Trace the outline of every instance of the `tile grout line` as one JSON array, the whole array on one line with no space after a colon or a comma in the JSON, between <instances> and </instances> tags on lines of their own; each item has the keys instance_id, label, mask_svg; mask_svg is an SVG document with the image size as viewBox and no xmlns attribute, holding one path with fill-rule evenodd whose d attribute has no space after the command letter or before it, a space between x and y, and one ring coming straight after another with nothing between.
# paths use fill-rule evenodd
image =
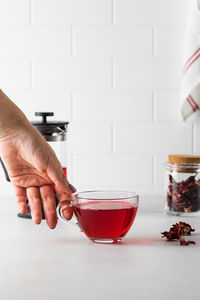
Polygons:
<instances>
[{"instance_id":1,"label":"tile grout line","mask_svg":"<svg viewBox=\"0 0 200 300\"><path fill-rule=\"evenodd\" d=\"M115 77L116 71L116 63L114 59L112 59L111 62L111 89L113 92L116 91L116 86L115 88L116 83L115 85L116 79L116 75Z\"/></svg>"},{"instance_id":2,"label":"tile grout line","mask_svg":"<svg viewBox=\"0 0 200 300\"><path fill-rule=\"evenodd\" d=\"M155 123L156 121L156 115L155 111L156 105L156 93L154 89L152 92L152 122Z\"/></svg>"},{"instance_id":3,"label":"tile grout line","mask_svg":"<svg viewBox=\"0 0 200 300\"><path fill-rule=\"evenodd\" d=\"M156 59L156 28L155 24L152 28L152 58L153 60Z\"/></svg>"},{"instance_id":4,"label":"tile grout line","mask_svg":"<svg viewBox=\"0 0 200 300\"><path fill-rule=\"evenodd\" d=\"M155 155L152 155L152 186L154 187L156 186L155 182L156 183L155 168Z\"/></svg>"},{"instance_id":5,"label":"tile grout line","mask_svg":"<svg viewBox=\"0 0 200 300\"><path fill-rule=\"evenodd\" d=\"M111 139L110 143L111 149L111 155L114 155L114 125L115 124L111 123Z\"/></svg>"},{"instance_id":6,"label":"tile grout line","mask_svg":"<svg viewBox=\"0 0 200 300\"><path fill-rule=\"evenodd\" d=\"M152 28L153 25L117 25L113 23L112 25L111 21L109 24L102 24L98 25L92 24L86 25L88 24L72 24L72 23L64 25L50 24L33 24L32 19L32 7L33 5L31 4L31 9L30 7L28 12L29 18L29 24L30 26L30 22L35 28L57 28L55 29L63 28L61 29L73 27L87 29L97 29L102 28L106 29L108 28L131 29L143 29ZM13 24L18 28L26 28L28 24L22 24L18 23L20 24ZM1 24L1 28L13 28L13 25L11 24ZM31 23L30 20L30 14L31 16ZM31 0L29 0L32 4ZM114 15L113 18L114 20Z\"/></svg>"},{"instance_id":7,"label":"tile grout line","mask_svg":"<svg viewBox=\"0 0 200 300\"><path fill-rule=\"evenodd\" d=\"M70 26L70 40L71 44L70 51L70 57L73 58L73 26Z\"/></svg>"},{"instance_id":8,"label":"tile grout line","mask_svg":"<svg viewBox=\"0 0 200 300\"><path fill-rule=\"evenodd\" d=\"M115 156L119 158L122 157L126 156L127 157L143 157L141 158L148 157L152 157L153 154L151 153L126 153L122 152L124 153L116 153ZM83 157L97 156L101 157L99 156L105 156L110 157L113 155L109 153L84 153L78 152L75 154L74 155L78 157L84 156ZM161 153L157 154L159 155L165 155L165 153L163 152ZM72 155L72 154L73 153L69 154Z\"/></svg>"},{"instance_id":9,"label":"tile grout line","mask_svg":"<svg viewBox=\"0 0 200 300\"><path fill-rule=\"evenodd\" d=\"M73 92L70 92L70 102L71 106L70 111L71 122L73 122L74 118L73 114L74 110L74 106L73 108L74 104L74 99L73 101L74 96Z\"/></svg>"},{"instance_id":10,"label":"tile grout line","mask_svg":"<svg viewBox=\"0 0 200 300\"><path fill-rule=\"evenodd\" d=\"M30 75L29 82L29 88L32 89L33 87L33 76L32 71L33 73L33 67L32 60L30 57L29 62L29 77Z\"/></svg>"},{"instance_id":11,"label":"tile grout line","mask_svg":"<svg viewBox=\"0 0 200 300\"><path fill-rule=\"evenodd\" d=\"M114 90L114 61L113 58L110 62L111 68L111 77L110 75L111 79L110 77L111 83L110 90L114 91L112 90Z\"/></svg>"},{"instance_id":12,"label":"tile grout line","mask_svg":"<svg viewBox=\"0 0 200 300\"><path fill-rule=\"evenodd\" d=\"M114 25L114 20L115 22L114 17L114 0L111 0L111 25Z\"/></svg>"},{"instance_id":13,"label":"tile grout line","mask_svg":"<svg viewBox=\"0 0 200 300\"><path fill-rule=\"evenodd\" d=\"M74 100L73 102L74 95L72 91L70 93L70 103L71 105L70 110L71 124L73 121L73 117L74 119L73 113L74 109L73 108ZM70 155L70 159L71 173L71 180L73 184L74 182L74 156L72 155Z\"/></svg>"},{"instance_id":14,"label":"tile grout line","mask_svg":"<svg viewBox=\"0 0 200 300\"><path fill-rule=\"evenodd\" d=\"M111 141L110 139L110 144L111 150L110 148L111 154L112 157L114 154L114 124L112 121L110 127L111 126L110 130L111 130L110 135ZM114 89L114 70L115 72L114 67L115 69L114 64L114 59L111 59L111 89L113 93ZM111 0L111 25L114 25L114 0Z\"/></svg>"},{"instance_id":15,"label":"tile grout line","mask_svg":"<svg viewBox=\"0 0 200 300\"><path fill-rule=\"evenodd\" d=\"M33 69L33 65L32 67L33 61L32 63L32 58L30 58L29 63L29 77L30 75L29 82L29 88L32 89L33 85L32 78L33 80L33 73L32 75ZM32 25L32 3L33 5L32 1L33 0L29 0L29 25Z\"/></svg>"},{"instance_id":16,"label":"tile grout line","mask_svg":"<svg viewBox=\"0 0 200 300\"><path fill-rule=\"evenodd\" d=\"M29 0L29 25L32 25L32 0Z\"/></svg>"}]
</instances>

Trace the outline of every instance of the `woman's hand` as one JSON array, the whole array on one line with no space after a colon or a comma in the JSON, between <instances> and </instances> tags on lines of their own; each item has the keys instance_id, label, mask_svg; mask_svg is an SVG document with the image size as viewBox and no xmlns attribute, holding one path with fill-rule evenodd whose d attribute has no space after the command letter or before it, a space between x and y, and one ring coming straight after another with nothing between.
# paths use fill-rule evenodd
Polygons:
<instances>
[{"instance_id":1,"label":"woman's hand","mask_svg":"<svg viewBox=\"0 0 200 300\"><path fill-rule=\"evenodd\" d=\"M55 228L57 221L55 198L55 193L60 201L71 199L71 194L76 191L68 182L62 170L62 168L54 152L42 136L28 121L19 109L8 99L8 106L11 106L11 111L16 111L16 115L12 113L12 118L17 119L9 123L9 126L5 126L5 121L2 120L0 111L0 126L3 121L3 125L0 129L0 155L5 165L12 183L17 203L17 208L22 214L26 213L27 206L26 201L28 198L32 217L34 223L39 224L42 219L42 205L44 210L45 216L47 223L50 228ZM72 215L72 208L68 207L65 211L65 218L70 219ZM3 101L4 107L6 107L6 102L4 98ZM0 106L1 104L1 93L0 95ZM53 184L55 192L52 187ZM5 94L3 94L5 99Z\"/></svg>"}]
</instances>

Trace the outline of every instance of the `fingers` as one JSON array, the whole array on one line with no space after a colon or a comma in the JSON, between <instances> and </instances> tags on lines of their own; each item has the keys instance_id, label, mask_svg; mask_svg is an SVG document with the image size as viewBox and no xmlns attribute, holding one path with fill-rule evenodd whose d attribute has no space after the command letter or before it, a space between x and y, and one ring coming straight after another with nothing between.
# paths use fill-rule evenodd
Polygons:
<instances>
[{"instance_id":1,"label":"fingers","mask_svg":"<svg viewBox=\"0 0 200 300\"><path fill-rule=\"evenodd\" d=\"M27 199L28 199L31 212L32 219L35 224L40 224L42 219L42 203L44 211L46 220L48 225L51 229L55 228L57 221L55 195L51 185L46 185L41 187L33 187L25 188L14 186L14 192L16 200L17 209L18 209L20 213L25 214L27 210ZM68 202L64 203L62 210L63 216L65 219L70 220L73 214L73 209L69 202L71 202L72 198L71 194L76 190L72 185L71 188L70 193L68 189L62 187L61 191L58 195L59 201L62 202L68 199Z\"/></svg>"},{"instance_id":2,"label":"fingers","mask_svg":"<svg viewBox=\"0 0 200 300\"><path fill-rule=\"evenodd\" d=\"M26 201L27 200L26 191L25 189L21 187L13 186L14 190L14 192L16 200L16 204L17 208L21 214L25 214L27 210L27 206Z\"/></svg>"},{"instance_id":3,"label":"fingers","mask_svg":"<svg viewBox=\"0 0 200 300\"><path fill-rule=\"evenodd\" d=\"M45 216L48 226L52 229L56 227L57 221L56 207L55 196L54 192L51 186L52 185L47 185L40 187L40 193L42 200Z\"/></svg>"},{"instance_id":4,"label":"fingers","mask_svg":"<svg viewBox=\"0 0 200 300\"><path fill-rule=\"evenodd\" d=\"M27 197L29 201L29 204L31 212L32 219L35 224L40 224L42 219L41 199L40 192L38 187L30 187L26 189Z\"/></svg>"}]
</instances>

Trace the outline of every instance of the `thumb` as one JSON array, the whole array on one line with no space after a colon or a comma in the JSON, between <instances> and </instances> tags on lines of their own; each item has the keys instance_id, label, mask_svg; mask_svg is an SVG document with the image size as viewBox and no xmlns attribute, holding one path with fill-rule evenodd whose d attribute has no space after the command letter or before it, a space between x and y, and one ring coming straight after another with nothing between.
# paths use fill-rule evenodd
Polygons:
<instances>
[{"instance_id":1,"label":"thumb","mask_svg":"<svg viewBox=\"0 0 200 300\"><path fill-rule=\"evenodd\" d=\"M58 197L60 201L69 200L64 197L68 196L70 193L70 195L76 191L76 190L68 181L63 171L62 167L56 157L53 158L55 159L51 159L49 164L48 166L47 173L50 179L54 185L54 188Z\"/></svg>"},{"instance_id":2,"label":"thumb","mask_svg":"<svg viewBox=\"0 0 200 300\"><path fill-rule=\"evenodd\" d=\"M71 194L72 194L77 191L76 190L74 186L69 183L64 174L63 174L62 178L58 178L60 179L54 181L54 187L56 194L58 197L60 202L63 201L72 199L71 198ZM70 199L69 198L70 196Z\"/></svg>"},{"instance_id":3,"label":"thumb","mask_svg":"<svg viewBox=\"0 0 200 300\"><path fill-rule=\"evenodd\" d=\"M64 219L69 220L72 218L73 214L73 208L71 204L71 201L69 200L64 201L60 202L60 206L62 213L62 217L63 215Z\"/></svg>"},{"instance_id":4,"label":"thumb","mask_svg":"<svg viewBox=\"0 0 200 300\"><path fill-rule=\"evenodd\" d=\"M76 192L76 190L74 186L68 182L68 181L59 162L56 157L53 161L52 159L51 162L48 167L47 172L48 175L50 179L54 185L55 190L58 197L62 197L58 199L61 201L66 200L68 199L64 199L62 200L63 195L61 194L71 194L75 192Z\"/></svg>"},{"instance_id":5,"label":"thumb","mask_svg":"<svg viewBox=\"0 0 200 300\"><path fill-rule=\"evenodd\" d=\"M61 180L56 181L54 187L55 191L60 203L62 204L62 212L63 216L66 220L70 220L72 218L73 214L73 208L71 203L72 199L72 195L76 190L67 180L65 176L63 176L65 177Z\"/></svg>"}]
</instances>

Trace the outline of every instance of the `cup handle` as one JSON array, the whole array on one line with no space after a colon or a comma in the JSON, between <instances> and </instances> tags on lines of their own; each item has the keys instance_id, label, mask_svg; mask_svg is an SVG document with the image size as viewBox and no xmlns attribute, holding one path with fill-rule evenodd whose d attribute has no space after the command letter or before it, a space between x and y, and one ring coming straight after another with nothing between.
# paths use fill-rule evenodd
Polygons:
<instances>
[{"instance_id":1,"label":"cup handle","mask_svg":"<svg viewBox=\"0 0 200 300\"><path fill-rule=\"evenodd\" d=\"M57 210L57 215L58 217L62 222L71 226L71 228L75 229L75 230L80 232L81 230L78 225L78 223L76 217L74 216L74 212L72 218L69 220L65 219L62 212L62 209L67 206L73 207L71 202L70 200L66 200L61 202L60 202L57 207L56 212Z\"/></svg>"}]
</instances>

